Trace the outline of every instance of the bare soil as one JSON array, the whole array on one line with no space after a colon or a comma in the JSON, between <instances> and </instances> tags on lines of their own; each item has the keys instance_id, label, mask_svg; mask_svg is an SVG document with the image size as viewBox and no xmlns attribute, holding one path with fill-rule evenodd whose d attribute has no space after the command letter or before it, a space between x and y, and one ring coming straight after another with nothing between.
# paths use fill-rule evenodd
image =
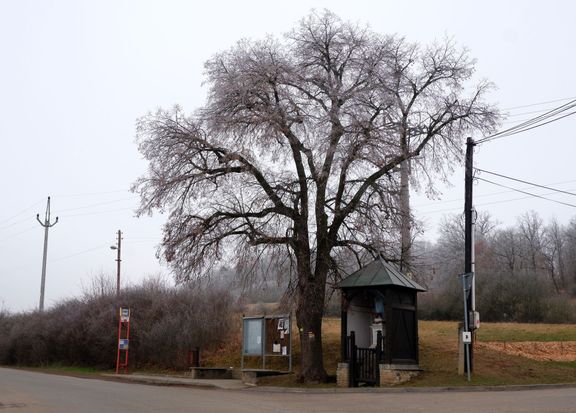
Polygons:
<instances>
[{"instance_id":1,"label":"bare soil","mask_svg":"<svg viewBox=\"0 0 576 413\"><path fill-rule=\"evenodd\" d=\"M541 342L535 341L513 342L481 342L477 341L474 345L481 349L486 349L503 353L509 355L519 356L540 361L576 361L576 341L561 341Z\"/></svg>"}]
</instances>

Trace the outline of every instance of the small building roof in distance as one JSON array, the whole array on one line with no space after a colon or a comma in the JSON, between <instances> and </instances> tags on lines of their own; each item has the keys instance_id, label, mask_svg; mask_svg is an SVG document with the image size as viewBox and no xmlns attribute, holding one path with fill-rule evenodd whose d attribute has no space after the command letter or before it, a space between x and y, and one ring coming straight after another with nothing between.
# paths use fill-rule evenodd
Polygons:
<instances>
[{"instance_id":1,"label":"small building roof in distance","mask_svg":"<svg viewBox=\"0 0 576 413\"><path fill-rule=\"evenodd\" d=\"M291 313L290 311L283 308L280 302L276 302L270 303L258 302L260 303L249 303L244 305L243 312L244 316L250 317L263 316L279 316Z\"/></svg>"},{"instance_id":2,"label":"small building roof in distance","mask_svg":"<svg viewBox=\"0 0 576 413\"><path fill-rule=\"evenodd\" d=\"M395 286L407 288L423 292L428 290L423 287L400 272L398 268L394 264L390 263L379 257L369 264L342 280L339 284L339 288L369 287L370 286Z\"/></svg>"}]
</instances>

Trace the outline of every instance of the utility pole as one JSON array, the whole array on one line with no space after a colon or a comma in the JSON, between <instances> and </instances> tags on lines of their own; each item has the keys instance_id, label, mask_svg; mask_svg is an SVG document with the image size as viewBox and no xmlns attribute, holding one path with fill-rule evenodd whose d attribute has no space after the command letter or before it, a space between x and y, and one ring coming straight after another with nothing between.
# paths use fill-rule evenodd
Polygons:
<instances>
[{"instance_id":1,"label":"utility pole","mask_svg":"<svg viewBox=\"0 0 576 413\"><path fill-rule=\"evenodd\" d=\"M117 250L117 260L116 258L117 266L117 275L116 296L118 302L120 295L120 280L121 258L121 246L122 234L121 230L117 230L117 245L109 247L113 250Z\"/></svg>"},{"instance_id":2,"label":"utility pole","mask_svg":"<svg viewBox=\"0 0 576 413\"><path fill-rule=\"evenodd\" d=\"M474 228L475 220L473 204L473 151L476 144L472 138L468 136L466 144L465 177L465 204L464 208L465 220L465 255L464 274L470 274L471 278L471 286L466 297L465 326L470 329L474 329L474 323L470 314L475 314L475 285L474 244ZM469 372L473 371L473 337L469 347L469 365L465 365L465 371Z\"/></svg>"},{"instance_id":3,"label":"utility pole","mask_svg":"<svg viewBox=\"0 0 576 413\"><path fill-rule=\"evenodd\" d=\"M41 313L44 309L45 280L46 274L47 253L48 241L48 234L49 228L55 225L58 221L58 216L53 223L50 223L50 196L47 200L47 205L46 209L44 222L40 221L39 214L37 214L37 219L41 226L45 228L43 256L40 293L39 310Z\"/></svg>"}]
</instances>

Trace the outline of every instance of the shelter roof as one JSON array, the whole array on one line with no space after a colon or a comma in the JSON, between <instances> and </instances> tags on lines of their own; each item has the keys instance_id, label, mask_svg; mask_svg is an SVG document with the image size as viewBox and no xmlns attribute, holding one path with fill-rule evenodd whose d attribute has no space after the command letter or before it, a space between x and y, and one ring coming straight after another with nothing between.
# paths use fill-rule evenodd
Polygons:
<instances>
[{"instance_id":1,"label":"shelter roof","mask_svg":"<svg viewBox=\"0 0 576 413\"><path fill-rule=\"evenodd\" d=\"M427 290L404 274L393 264L379 257L369 264L342 280L339 284L339 288L369 287L374 286L396 286L411 289L422 292Z\"/></svg>"}]
</instances>

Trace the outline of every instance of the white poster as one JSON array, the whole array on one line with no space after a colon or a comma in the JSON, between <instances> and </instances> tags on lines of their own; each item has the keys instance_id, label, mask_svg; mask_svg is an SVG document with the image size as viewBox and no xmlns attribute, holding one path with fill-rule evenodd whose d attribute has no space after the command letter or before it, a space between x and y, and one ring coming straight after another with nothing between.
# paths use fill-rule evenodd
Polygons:
<instances>
[{"instance_id":1,"label":"white poster","mask_svg":"<svg viewBox=\"0 0 576 413\"><path fill-rule=\"evenodd\" d=\"M244 354L249 355L262 355L262 345L263 323L263 319L257 318L252 319L248 318L243 320Z\"/></svg>"}]
</instances>

